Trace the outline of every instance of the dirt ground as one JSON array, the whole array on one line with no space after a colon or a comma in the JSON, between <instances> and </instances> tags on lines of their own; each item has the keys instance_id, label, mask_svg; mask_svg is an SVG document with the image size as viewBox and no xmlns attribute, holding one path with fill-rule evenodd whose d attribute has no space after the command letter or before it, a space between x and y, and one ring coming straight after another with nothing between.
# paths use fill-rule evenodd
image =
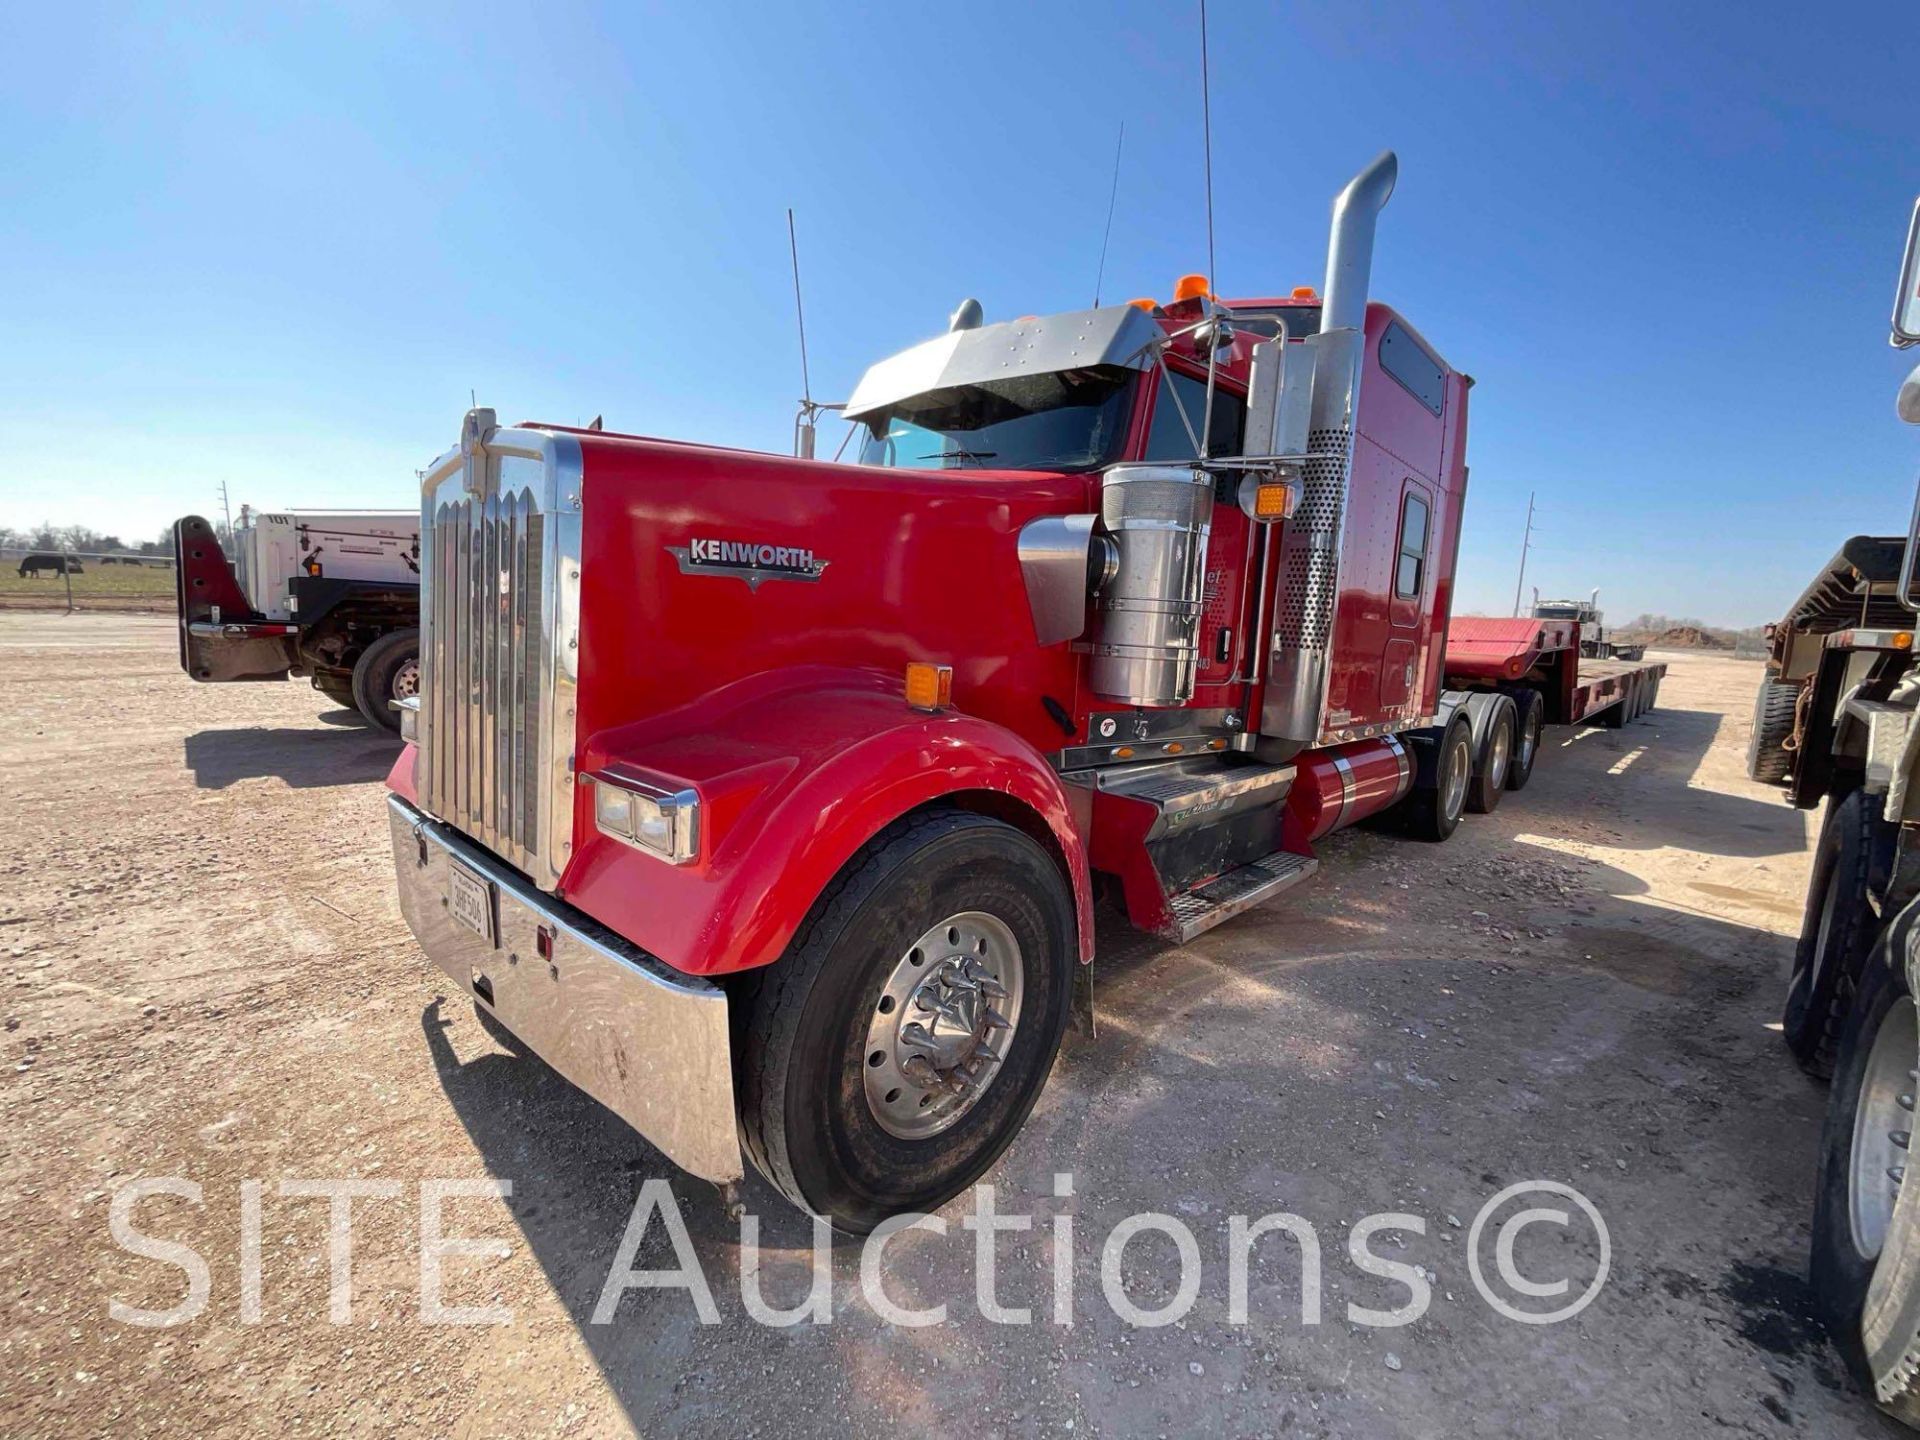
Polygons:
<instances>
[{"instance_id":1,"label":"dirt ground","mask_svg":"<svg viewBox=\"0 0 1920 1440\"><path fill-rule=\"evenodd\" d=\"M393 902L381 783L396 750L300 684L196 687L177 670L172 623L158 618L0 614L5 1104L0 1433L425 1432L450 1434L1595 1436L1890 1434L1807 1319L1803 1275L1822 1090L1797 1074L1772 1028L1807 864L1809 819L1742 777L1753 668L1731 658L1674 654L1659 710L1625 730L1551 731L1532 786L1439 847L1353 832L1327 843L1315 882L1176 951L1120 946L1096 971L1099 1035L1073 1032L1029 1126L991 1176L1001 1208L1036 1218L998 1243L999 1303L1032 1308L1032 1325L989 1323L975 1302L974 1198L948 1207L948 1234L902 1234L886 1253L888 1291L901 1305L949 1304L945 1324L886 1325L862 1296L857 1248L835 1247L831 1324L763 1328L741 1300L741 1233L719 1199L546 1069L494 1041L414 947ZM1590 1308L1554 1326L1509 1321L1477 1295L1467 1262L1470 1221L1501 1187L1539 1178L1577 1187L1608 1225L1611 1269ZM1177 1324L1136 1328L1102 1298L1102 1242L1133 1213L1163 1212L1191 1228L1202 1262L1197 1300ZM644 1181L669 1181L719 1312L707 1326L682 1290L630 1290L607 1325L590 1319ZM505 1242L505 1257L445 1260L446 1304L506 1307L510 1324L423 1322L421 1181L509 1180L511 1196L446 1201L445 1233ZM196 1317L167 1329L112 1319L110 1303L165 1310L189 1292L184 1270L114 1243L109 1208L121 1186L177 1176L200 1190L141 1200L134 1225L205 1257L208 1294ZM1300 1248L1282 1234L1260 1241L1244 1324L1230 1313L1229 1216L1304 1216L1321 1236L1324 1322L1302 1324ZM1422 1216L1372 1248L1431 1277L1431 1308L1400 1329L1354 1322L1348 1303L1391 1309L1411 1292L1348 1259L1348 1226L1374 1211ZM328 1202L280 1193L281 1182L338 1177L395 1184L352 1207L351 1315L329 1323ZM753 1180L769 1302L795 1304L807 1282L809 1226ZM1149 1232L1130 1245L1119 1278L1140 1307L1166 1304L1180 1275L1173 1243ZM1537 1226L1515 1250L1523 1274L1598 1262L1596 1244ZM241 1282L245 1182L262 1182L258 1319ZM1053 1324L1056 1248L1076 1287L1073 1327ZM635 1263L672 1265L666 1229L655 1221Z\"/></svg>"}]
</instances>

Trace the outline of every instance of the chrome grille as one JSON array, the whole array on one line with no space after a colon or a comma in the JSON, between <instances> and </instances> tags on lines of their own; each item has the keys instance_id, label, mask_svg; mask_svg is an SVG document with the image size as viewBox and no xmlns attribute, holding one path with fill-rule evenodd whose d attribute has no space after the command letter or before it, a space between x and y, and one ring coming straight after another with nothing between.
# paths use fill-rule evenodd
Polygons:
<instances>
[{"instance_id":1,"label":"chrome grille","mask_svg":"<svg viewBox=\"0 0 1920 1440\"><path fill-rule=\"evenodd\" d=\"M481 428L429 473L423 490L422 693L416 785L424 807L549 889L556 885L571 850L573 740L579 556L579 450L571 436Z\"/></svg>"}]
</instances>

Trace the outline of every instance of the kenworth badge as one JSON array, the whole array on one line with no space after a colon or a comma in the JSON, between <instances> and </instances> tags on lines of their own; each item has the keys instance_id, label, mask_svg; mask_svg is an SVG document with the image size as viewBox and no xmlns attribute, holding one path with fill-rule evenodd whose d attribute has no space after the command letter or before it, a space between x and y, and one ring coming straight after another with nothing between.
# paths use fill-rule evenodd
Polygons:
<instances>
[{"instance_id":1,"label":"kenworth badge","mask_svg":"<svg viewBox=\"0 0 1920 1440\"><path fill-rule=\"evenodd\" d=\"M696 538L687 546L664 547L677 559L682 574L725 576L743 579L753 591L766 580L818 581L829 562L817 559L809 548Z\"/></svg>"}]
</instances>

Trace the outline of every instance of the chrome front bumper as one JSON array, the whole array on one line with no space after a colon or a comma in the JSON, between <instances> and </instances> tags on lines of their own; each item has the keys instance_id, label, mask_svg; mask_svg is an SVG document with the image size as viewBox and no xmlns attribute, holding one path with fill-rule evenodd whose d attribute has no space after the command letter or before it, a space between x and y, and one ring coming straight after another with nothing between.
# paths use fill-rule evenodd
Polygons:
<instances>
[{"instance_id":1,"label":"chrome front bumper","mask_svg":"<svg viewBox=\"0 0 1920 1440\"><path fill-rule=\"evenodd\" d=\"M531 885L521 874L397 797L389 797L390 827L402 913L425 952L445 973L564 1078L617 1114L681 1168L720 1184L743 1176L734 1101L727 1006L723 991L706 981L681 974ZM493 935L491 940L454 918L451 905L454 866L489 886ZM550 959L541 956L539 933L544 927Z\"/></svg>"}]
</instances>

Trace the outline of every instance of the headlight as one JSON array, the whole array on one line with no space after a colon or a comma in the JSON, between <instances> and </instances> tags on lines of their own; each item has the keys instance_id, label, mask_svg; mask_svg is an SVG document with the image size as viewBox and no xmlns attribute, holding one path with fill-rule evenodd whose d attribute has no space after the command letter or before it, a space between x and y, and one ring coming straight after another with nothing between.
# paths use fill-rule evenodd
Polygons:
<instances>
[{"instance_id":1,"label":"headlight","mask_svg":"<svg viewBox=\"0 0 1920 1440\"><path fill-rule=\"evenodd\" d=\"M588 776L593 785L595 826L600 832L677 865L689 863L697 857L699 842L699 800L694 790L667 791L631 776L609 771Z\"/></svg>"}]
</instances>

